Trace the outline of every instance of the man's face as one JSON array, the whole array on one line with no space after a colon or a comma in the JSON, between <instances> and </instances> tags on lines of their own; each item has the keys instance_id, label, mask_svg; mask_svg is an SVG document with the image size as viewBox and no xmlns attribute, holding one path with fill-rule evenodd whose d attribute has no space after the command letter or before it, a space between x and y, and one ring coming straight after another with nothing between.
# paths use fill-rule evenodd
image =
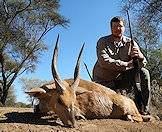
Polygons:
<instances>
[{"instance_id":1,"label":"man's face","mask_svg":"<svg viewBox=\"0 0 162 132\"><path fill-rule=\"evenodd\" d=\"M123 21L119 21L121 22L112 22L111 31L112 31L112 35L116 36L117 37L121 37L125 30L124 24Z\"/></svg>"}]
</instances>

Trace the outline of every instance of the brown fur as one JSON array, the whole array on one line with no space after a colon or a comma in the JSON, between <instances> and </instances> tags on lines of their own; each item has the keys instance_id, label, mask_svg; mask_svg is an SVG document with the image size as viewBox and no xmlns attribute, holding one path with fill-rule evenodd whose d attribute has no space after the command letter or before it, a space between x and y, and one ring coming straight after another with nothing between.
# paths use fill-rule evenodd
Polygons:
<instances>
[{"instance_id":1,"label":"brown fur","mask_svg":"<svg viewBox=\"0 0 162 132\"><path fill-rule=\"evenodd\" d=\"M131 121L142 122L142 117L138 111L135 104L131 99L119 94L118 94L114 91L106 87L96 83L84 80L81 79L78 87L76 91L75 90L76 96L76 101L74 100L75 96L71 89L69 89L68 88L71 84L73 81L73 79L67 79L62 82L66 85L67 89L63 94L59 97L64 104L63 105L67 107L70 107L71 103L74 102L75 107L74 107L76 115L84 116L84 117L88 119L107 118L126 118L129 114L132 119L131 120ZM54 81L49 84L43 85L42 88L47 90L48 92L43 94L48 95L48 101L43 101L47 103L48 103L50 108L57 113L59 112L63 115L64 115L62 111L60 109L56 107L57 101L57 96L56 87ZM41 96L37 97L41 100L41 99L45 100L45 96L39 97ZM53 87L51 89L50 85L51 86ZM30 92L29 90L28 95ZM50 87L50 89L47 88ZM49 98L50 95L50 100Z\"/></svg>"}]
</instances>

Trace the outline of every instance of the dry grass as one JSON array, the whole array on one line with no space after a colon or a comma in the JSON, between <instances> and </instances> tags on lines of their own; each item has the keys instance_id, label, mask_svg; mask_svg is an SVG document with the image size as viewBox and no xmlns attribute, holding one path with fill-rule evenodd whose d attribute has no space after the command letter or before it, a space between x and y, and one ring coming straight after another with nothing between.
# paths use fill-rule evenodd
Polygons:
<instances>
[{"instance_id":1,"label":"dry grass","mask_svg":"<svg viewBox=\"0 0 162 132\"><path fill-rule=\"evenodd\" d=\"M63 131L71 132L84 131L88 131L92 132L96 131L96 132L100 131L104 132L148 132L146 131L153 132L161 132L162 130L162 121L151 123L150 122L144 123L134 123L117 119L111 119L91 120L85 120L87 121L81 120L77 121L76 126L75 128L66 128L57 123L56 122L56 118L51 116L45 116L40 118L37 116L33 114L33 110L30 108L8 108L0 107L0 131L7 132L11 132L9 131L16 132L30 132L28 131L37 132L37 131L42 132L46 131L48 132Z\"/></svg>"}]
</instances>

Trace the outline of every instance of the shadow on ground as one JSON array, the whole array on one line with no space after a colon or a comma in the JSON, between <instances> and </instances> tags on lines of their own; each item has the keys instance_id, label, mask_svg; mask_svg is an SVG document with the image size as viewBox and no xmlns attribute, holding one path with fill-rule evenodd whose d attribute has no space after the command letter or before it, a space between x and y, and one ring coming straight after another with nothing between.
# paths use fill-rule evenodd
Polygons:
<instances>
[{"instance_id":1,"label":"shadow on ground","mask_svg":"<svg viewBox=\"0 0 162 132\"><path fill-rule=\"evenodd\" d=\"M56 124L57 117L40 117L40 116L35 114L32 112L22 112L24 113L20 112L22 113L16 112L12 112L10 113L6 113L4 118L5 119L1 118L0 123L20 123L31 124L44 125L48 125L57 126L58 124L57 122Z\"/></svg>"}]
</instances>

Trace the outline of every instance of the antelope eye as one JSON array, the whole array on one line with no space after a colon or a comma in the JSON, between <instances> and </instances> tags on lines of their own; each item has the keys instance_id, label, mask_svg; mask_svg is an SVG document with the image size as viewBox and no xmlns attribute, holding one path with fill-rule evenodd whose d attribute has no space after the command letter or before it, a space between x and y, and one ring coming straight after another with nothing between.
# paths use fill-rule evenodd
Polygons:
<instances>
[{"instance_id":1,"label":"antelope eye","mask_svg":"<svg viewBox=\"0 0 162 132\"><path fill-rule=\"evenodd\" d=\"M60 105L63 105L63 103L59 97L57 100Z\"/></svg>"}]
</instances>

